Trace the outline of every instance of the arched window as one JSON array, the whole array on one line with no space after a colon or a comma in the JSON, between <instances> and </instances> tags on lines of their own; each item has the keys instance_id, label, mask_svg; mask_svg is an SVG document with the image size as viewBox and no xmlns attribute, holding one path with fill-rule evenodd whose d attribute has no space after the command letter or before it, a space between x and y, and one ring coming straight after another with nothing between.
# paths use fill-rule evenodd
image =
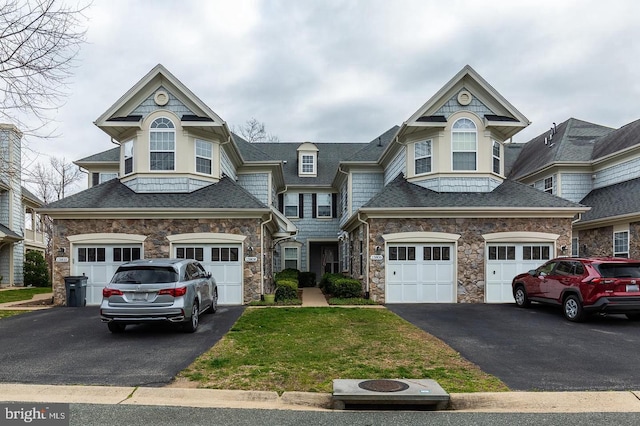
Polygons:
<instances>
[{"instance_id":1,"label":"arched window","mask_svg":"<svg viewBox=\"0 0 640 426\"><path fill-rule=\"evenodd\" d=\"M174 170L175 166L175 127L172 121L164 117L156 118L151 124L150 129L150 170Z\"/></svg>"},{"instance_id":2,"label":"arched window","mask_svg":"<svg viewBox=\"0 0 640 426\"><path fill-rule=\"evenodd\" d=\"M474 122L467 118L461 118L454 123L452 127L452 169L455 171L462 171L466 170L475 171L477 168L477 130Z\"/></svg>"}]
</instances>

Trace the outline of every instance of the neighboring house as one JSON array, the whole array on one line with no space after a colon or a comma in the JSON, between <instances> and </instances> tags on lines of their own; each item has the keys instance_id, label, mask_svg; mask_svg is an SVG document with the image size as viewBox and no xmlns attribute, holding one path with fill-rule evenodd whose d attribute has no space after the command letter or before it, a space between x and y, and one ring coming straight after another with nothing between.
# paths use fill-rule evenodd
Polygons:
<instances>
[{"instance_id":1,"label":"neighboring house","mask_svg":"<svg viewBox=\"0 0 640 426\"><path fill-rule=\"evenodd\" d=\"M315 272L318 280L324 272L339 272L360 279L367 297L386 303L470 302L513 302L510 285L512 277L558 255L570 255L575 220L593 213L582 199L594 188L570 189L569 179L563 179L572 198L547 190L545 178L561 174L558 164L531 155L535 140L524 146L508 142L530 122L468 65L402 124L391 128L368 143L249 143L231 132L224 121L161 65L157 65L94 122L119 146L75 162L89 173L89 189L39 209L55 220L54 248L69 255L54 264L55 302L64 303L64 275L88 275L87 304L97 304L116 266L129 259L159 257L188 257L200 260L217 278L221 304L245 304L272 290L274 272L288 267ZM607 153L597 169L621 163ZM590 131L604 135L611 130L592 125ZM560 177L551 187L560 188Z\"/></svg>"},{"instance_id":2,"label":"neighboring house","mask_svg":"<svg viewBox=\"0 0 640 426\"><path fill-rule=\"evenodd\" d=\"M43 202L21 185L21 142L22 134L14 125L0 124L0 268L0 286L22 286L30 283L24 283L23 273L24 255L26 251L32 250L45 251L45 244L41 216L35 210L42 206Z\"/></svg>"}]
</instances>

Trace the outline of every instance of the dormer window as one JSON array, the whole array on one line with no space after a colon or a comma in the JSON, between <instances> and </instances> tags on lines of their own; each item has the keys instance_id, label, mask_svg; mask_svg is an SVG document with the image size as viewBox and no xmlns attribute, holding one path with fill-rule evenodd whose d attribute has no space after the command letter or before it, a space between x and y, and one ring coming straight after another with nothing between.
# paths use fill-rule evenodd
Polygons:
<instances>
[{"instance_id":1,"label":"dormer window","mask_svg":"<svg viewBox=\"0 0 640 426\"><path fill-rule=\"evenodd\" d=\"M414 147L415 174L421 174L428 173L432 171L432 141L430 140L425 141L417 142Z\"/></svg>"},{"instance_id":2,"label":"dormer window","mask_svg":"<svg viewBox=\"0 0 640 426\"><path fill-rule=\"evenodd\" d=\"M452 127L452 169L455 171L473 171L477 170L477 131L475 123L471 120L467 118L461 118L454 123Z\"/></svg>"},{"instance_id":3,"label":"dormer window","mask_svg":"<svg viewBox=\"0 0 640 426\"><path fill-rule=\"evenodd\" d=\"M305 142L299 146L297 150L298 154L298 175L301 177L317 177L317 170L318 148L313 144L309 142Z\"/></svg>"},{"instance_id":4,"label":"dormer window","mask_svg":"<svg viewBox=\"0 0 640 426\"><path fill-rule=\"evenodd\" d=\"M150 170L156 171L175 170L175 127L172 121L165 117L161 117L156 119L151 123L149 135L150 135Z\"/></svg>"}]
</instances>

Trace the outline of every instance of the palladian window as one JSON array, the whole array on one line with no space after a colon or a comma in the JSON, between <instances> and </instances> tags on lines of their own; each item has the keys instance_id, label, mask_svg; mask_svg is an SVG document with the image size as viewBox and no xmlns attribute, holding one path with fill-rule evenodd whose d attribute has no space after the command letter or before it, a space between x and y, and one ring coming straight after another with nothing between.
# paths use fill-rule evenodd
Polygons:
<instances>
[{"instance_id":1,"label":"palladian window","mask_svg":"<svg viewBox=\"0 0 640 426\"><path fill-rule=\"evenodd\" d=\"M475 124L472 120L465 118L461 118L454 123L452 129L452 169L455 171L475 171L477 168L477 130Z\"/></svg>"},{"instance_id":2,"label":"palladian window","mask_svg":"<svg viewBox=\"0 0 640 426\"><path fill-rule=\"evenodd\" d=\"M150 129L150 170L154 171L167 170L174 170L175 166L175 128L173 123L168 118L160 117L152 122Z\"/></svg>"}]
</instances>

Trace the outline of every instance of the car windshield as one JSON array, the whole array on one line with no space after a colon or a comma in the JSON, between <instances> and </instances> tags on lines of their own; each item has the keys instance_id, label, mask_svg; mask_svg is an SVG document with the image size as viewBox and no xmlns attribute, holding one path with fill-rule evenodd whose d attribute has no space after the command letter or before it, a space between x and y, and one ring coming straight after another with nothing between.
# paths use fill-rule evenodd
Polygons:
<instances>
[{"instance_id":1,"label":"car windshield","mask_svg":"<svg viewBox=\"0 0 640 426\"><path fill-rule=\"evenodd\" d=\"M114 275L111 282L117 284L138 284L161 283L169 283L178 281L178 274L172 267L160 267L146 266L144 267L136 266L131 268L124 267L120 267Z\"/></svg>"},{"instance_id":2,"label":"car windshield","mask_svg":"<svg viewBox=\"0 0 640 426\"><path fill-rule=\"evenodd\" d=\"M604 278L640 278L640 264L605 264L607 263L596 266Z\"/></svg>"}]
</instances>

